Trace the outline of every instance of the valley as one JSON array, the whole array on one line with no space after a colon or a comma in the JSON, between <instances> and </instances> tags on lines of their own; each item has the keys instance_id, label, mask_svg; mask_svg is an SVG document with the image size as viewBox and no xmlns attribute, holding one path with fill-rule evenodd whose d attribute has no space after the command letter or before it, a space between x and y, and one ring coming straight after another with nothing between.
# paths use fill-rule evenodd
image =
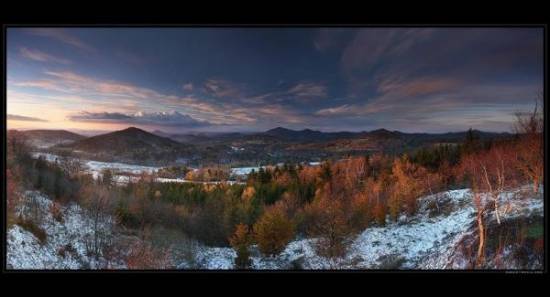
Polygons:
<instances>
[{"instance_id":1,"label":"valley","mask_svg":"<svg viewBox=\"0 0 550 297\"><path fill-rule=\"evenodd\" d=\"M131 127L123 130L89 137L75 136L71 132L65 131L68 136L56 138L58 142L47 146L43 139L53 139L55 131L43 131L33 130L20 132L30 140L32 144L39 143L38 149L43 152L78 157L83 159L107 162L118 162L138 165L157 166L183 165L191 167L200 167L216 165L235 167L243 167L271 165L286 163L318 162L325 160L334 160L374 153L399 154L439 145L456 145L465 139L467 132L435 134L415 133L411 134L381 129L368 132L323 132L306 129L298 131L279 127L259 133L170 134L159 131L152 133L136 128ZM491 140L506 139L513 136L508 133L497 133L473 131L481 140Z\"/></svg>"}]
</instances>

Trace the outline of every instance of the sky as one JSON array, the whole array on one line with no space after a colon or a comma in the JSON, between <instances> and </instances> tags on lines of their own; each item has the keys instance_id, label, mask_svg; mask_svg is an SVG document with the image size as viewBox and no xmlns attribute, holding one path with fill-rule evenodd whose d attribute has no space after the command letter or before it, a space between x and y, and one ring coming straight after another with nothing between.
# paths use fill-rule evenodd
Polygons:
<instances>
[{"instance_id":1,"label":"sky","mask_svg":"<svg viewBox=\"0 0 550 297\"><path fill-rule=\"evenodd\" d=\"M12 28L7 28L7 120L9 129L56 129L112 131L132 126L171 133L247 131L262 131L280 126L293 129L312 129L324 131L368 131L381 128L406 132L423 132L434 133L465 130L469 128L490 131L510 131L517 112L530 111L543 90L543 28L336 28L87 28Z\"/></svg>"}]
</instances>

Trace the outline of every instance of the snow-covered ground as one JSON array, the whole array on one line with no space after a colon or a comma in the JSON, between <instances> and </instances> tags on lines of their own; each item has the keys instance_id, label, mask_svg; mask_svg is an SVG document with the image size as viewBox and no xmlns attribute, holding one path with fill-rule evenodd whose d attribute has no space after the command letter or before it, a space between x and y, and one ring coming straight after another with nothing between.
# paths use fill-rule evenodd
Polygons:
<instances>
[{"instance_id":1,"label":"snow-covered ground","mask_svg":"<svg viewBox=\"0 0 550 297\"><path fill-rule=\"evenodd\" d=\"M96 179L102 176L102 170L107 169L111 170L113 174L113 178L117 183L124 184L130 181L135 182L139 180L138 176L142 173L146 173L150 174L156 172L163 167L145 166L114 162L103 162L99 161L83 160L83 162L86 172L92 174L93 178ZM261 168L265 169L270 166L257 166L255 167L235 167L230 169L230 175L232 179L245 177L253 171L258 172ZM191 183L196 183L217 184L221 182L206 182L192 181L181 178L157 178L156 180L160 182ZM60 157L54 154L40 152L36 152L32 154L35 159L42 156L49 162L56 162ZM233 184L243 184L243 182L242 182L232 180L223 182ZM318 166L321 162L309 162L309 166ZM280 162L277 166L282 166L285 164ZM199 169L191 169L196 171Z\"/></svg>"},{"instance_id":2,"label":"snow-covered ground","mask_svg":"<svg viewBox=\"0 0 550 297\"><path fill-rule=\"evenodd\" d=\"M389 222L384 226L372 226L355 236L345 257L333 261L317 255L315 251L316 238L298 239L290 242L282 253L275 257L263 257L255 245L251 249L252 269L293 269L299 266L303 269L464 269L468 267L466 261L462 260L458 248L461 241L475 233L476 210L473 205L472 194L469 189L448 191L424 197L418 200L418 212L412 216L401 216L397 222ZM40 242L37 237L17 224L12 225L7 232L7 264L9 269L43 269L126 268L122 260L107 265L103 257L96 262L87 252L93 233L91 215L74 203L61 207L62 221L55 220L49 208L53 202L46 196L36 191L28 191L23 194L24 204L16 211L24 218L34 218L47 235L45 242ZM516 218L539 217L543 215L543 195L528 193L530 188L526 187L503 193L499 197L499 212L501 221L511 220ZM178 269L234 269L233 263L237 253L231 248L209 247L195 243L193 261L179 261ZM101 226L107 236L116 236L113 232L111 218L105 217L101 222ZM495 222L495 210L489 209L486 216L487 223ZM488 195L481 195L486 204L490 199Z\"/></svg>"},{"instance_id":3,"label":"snow-covered ground","mask_svg":"<svg viewBox=\"0 0 550 297\"><path fill-rule=\"evenodd\" d=\"M238 147L232 146L231 145L231 149L234 151L243 151L246 149L244 148Z\"/></svg>"},{"instance_id":4,"label":"snow-covered ground","mask_svg":"<svg viewBox=\"0 0 550 297\"><path fill-rule=\"evenodd\" d=\"M189 183L210 184L231 184L229 185L236 184L246 184L243 182L235 181L231 180L223 181L193 181L180 178L156 178L155 181L163 183L169 183L173 182L178 183Z\"/></svg>"},{"instance_id":5,"label":"snow-covered ground","mask_svg":"<svg viewBox=\"0 0 550 297\"><path fill-rule=\"evenodd\" d=\"M115 172L126 172L134 174L148 173L150 174L155 172L159 170L159 167L146 166L126 164L124 163L108 162L90 161L86 161L85 164L90 172L94 172L99 173L105 169L113 170Z\"/></svg>"},{"instance_id":6,"label":"snow-covered ground","mask_svg":"<svg viewBox=\"0 0 550 297\"><path fill-rule=\"evenodd\" d=\"M253 171L258 172L260 168L267 168L264 166L260 166L262 167L241 167L231 168L231 173L232 175L241 176L245 176L249 174Z\"/></svg>"},{"instance_id":7,"label":"snow-covered ground","mask_svg":"<svg viewBox=\"0 0 550 297\"><path fill-rule=\"evenodd\" d=\"M156 172L163 167L145 166L114 162L107 162L83 160L83 164L87 173L92 174L93 178L96 179L102 176L102 170L107 169L111 170L113 174L113 180L121 185L129 182L135 182L139 180L139 175L143 173L151 174ZM192 181L181 178L156 178L156 181L166 183L170 182L179 183L194 183L217 184L221 182L208 182ZM231 169L232 174L240 176L246 176L253 170L259 170L259 167L240 167ZM43 156L47 162L56 162L60 157L54 154L37 152L32 154L35 159L41 156ZM224 181L225 183L234 184L242 184L242 182L234 181ZM199 169L191 169L195 171Z\"/></svg>"},{"instance_id":8,"label":"snow-covered ground","mask_svg":"<svg viewBox=\"0 0 550 297\"><path fill-rule=\"evenodd\" d=\"M471 233L474 226L476 213L472 200L472 192L468 189L443 192L419 199L419 208L417 214L409 217L403 216L396 222L389 222L383 227L371 227L366 229L353 240L346 256L342 259L330 260L317 255L314 248L315 239L301 239L290 242L280 255L270 258L261 256L255 246L251 248L252 269L292 269L297 262L304 269L464 269L464 266L450 265L450 259L462 238ZM521 192L526 189L520 189L516 191L503 193L499 198L501 221L521 216L543 215L543 196L522 198ZM232 248L219 248L203 247L197 250L195 262L199 269L233 269L233 259L237 256ZM488 216L493 220L494 211L489 211ZM190 268L183 263L179 268ZM488 199L486 194L482 199Z\"/></svg>"},{"instance_id":9,"label":"snow-covered ground","mask_svg":"<svg viewBox=\"0 0 550 297\"><path fill-rule=\"evenodd\" d=\"M235 176L245 176L249 174L253 171L258 172L261 168L265 169L273 166L251 166L253 167L237 167L231 168L231 174ZM318 166L322 163L320 162L306 162L308 163L303 163L301 164L306 164L310 166ZM283 167L285 163L278 163L274 166L280 167Z\"/></svg>"},{"instance_id":10,"label":"snow-covered ground","mask_svg":"<svg viewBox=\"0 0 550 297\"><path fill-rule=\"evenodd\" d=\"M49 208L53 202L46 196L36 191L28 191L23 194L23 205L16 211L24 218L35 220L37 225L46 232L46 241L41 243L35 235L16 224L10 227L7 233L7 267L11 269L77 269L103 267L105 260L100 257L97 262L93 257L88 256L86 245L91 243L94 234L92 219L83 209L74 203L59 208L62 214L62 221L55 220ZM111 235L111 227L113 223L110 217L104 217L99 223L99 228L107 237ZM110 263L109 268L124 268L123 263Z\"/></svg>"},{"instance_id":11,"label":"snow-covered ground","mask_svg":"<svg viewBox=\"0 0 550 297\"><path fill-rule=\"evenodd\" d=\"M43 157L46 161L50 162L54 162L60 157L58 156L53 154L47 153L37 152L35 152L31 154L33 158L36 158Z\"/></svg>"},{"instance_id":12,"label":"snow-covered ground","mask_svg":"<svg viewBox=\"0 0 550 297\"><path fill-rule=\"evenodd\" d=\"M153 173L159 170L160 167L145 166L129 164L114 162L103 162L97 161L83 160L82 162L87 172L92 174L96 178L101 175L101 171L105 169L111 170L114 174L123 172L138 175L142 173ZM37 158L43 156L47 161L52 162L56 162L60 157L53 154L37 152L38 153L33 153L33 157Z\"/></svg>"}]
</instances>

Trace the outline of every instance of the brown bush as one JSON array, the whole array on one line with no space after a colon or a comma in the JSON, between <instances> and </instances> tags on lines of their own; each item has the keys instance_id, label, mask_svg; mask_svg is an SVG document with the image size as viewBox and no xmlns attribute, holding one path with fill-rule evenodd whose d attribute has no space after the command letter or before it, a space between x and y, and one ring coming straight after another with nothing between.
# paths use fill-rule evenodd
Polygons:
<instances>
[{"instance_id":1,"label":"brown bush","mask_svg":"<svg viewBox=\"0 0 550 297\"><path fill-rule=\"evenodd\" d=\"M235 266L239 269L245 269L251 266L251 262L250 258L250 253L248 249L251 243L252 239L250 233L249 227L244 224L238 224L233 235L229 239L230 244L235 250L237 254L235 261Z\"/></svg>"},{"instance_id":2,"label":"brown bush","mask_svg":"<svg viewBox=\"0 0 550 297\"><path fill-rule=\"evenodd\" d=\"M287 218L282 209L276 205L267 209L257 222L253 225L254 238L258 245L259 250L266 255L273 256L278 254L283 251L286 246L294 236L294 231L295 227L291 220Z\"/></svg>"},{"instance_id":3,"label":"brown bush","mask_svg":"<svg viewBox=\"0 0 550 297\"><path fill-rule=\"evenodd\" d=\"M318 239L315 247L319 255L328 258L338 258L345 255L351 241L351 236L354 232L341 201L326 197L315 200L312 204L308 206L308 212L313 213L313 218L309 226L308 231L309 235Z\"/></svg>"},{"instance_id":4,"label":"brown bush","mask_svg":"<svg viewBox=\"0 0 550 297\"><path fill-rule=\"evenodd\" d=\"M57 249L57 254L60 256L64 258L68 255L66 254L76 254L76 251L74 247L69 243Z\"/></svg>"},{"instance_id":5,"label":"brown bush","mask_svg":"<svg viewBox=\"0 0 550 297\"><path fill-rule=\"evenodd\" d=\"M41 245L45 244L47 239L47 235L46 231L35 223L34 221L20 217L17 222L17 224L34 235L38 240Z\"/></svg>"},{"instance_id":6,"label":"brown bush","mask_svg":"<svg viewBox=\"0 0 550 297\"><path fill-rule=\"evenodd\" d=\"M387 200L389 184L389 178L385 174L376 179L372 178L372 177L367 180L365 188L366 194L371 202L372 208L372 215L374 220L380 225L384 225L385 223L387 211Z\"/></svg>"},{"instance_id":7,"label":"brown bush","mask_svg":"<svg viewBox=\"0 0 550 297\"><path fill-rule=\"evenodd\" d=\"M11 169L7 169L6 174L6 183L7 205L7 209L6 213L9 225L14 223L16 219L15 216L15 211L21 200L18 192L17 191L17 185L18 179Z\"/></svg>"},{"instance_id":8,"label":"brown bush","mask_svg":"<svg viewBox=\"0 0 550 297\"><path fill-rule=\"evenodd\" d=\"M142 240L136 240L130 247L125 259L128 269L168 269L173 267L171 259L170 251L167 249L154 248L150 243Z\"/></svg>"},{"instance_id":9,"label":"brown bush","mask_svg":"<svg viewBox=\"0 0 550 297\"><path fill-rule=\"evenodd\" d=\"M351 225L355 228L353 229L362 230L366 228L372 219L373 213L372 215L373 206L367 194L363 191L355 194L352 199L350 210L351 212Z\"/></svg>"},{"instance_id":10,"label":"brown bush","mask_svg":"<svg viewBox=\"0 0 550 297\"><path fill-rule=\"evenodd\" d=\"M61 206L58 202L54 201L53 201L50 206L49 209L52 216L56 221L60 223L64 223L63 212L62 214Z\"/></svg>"}]
</instances>

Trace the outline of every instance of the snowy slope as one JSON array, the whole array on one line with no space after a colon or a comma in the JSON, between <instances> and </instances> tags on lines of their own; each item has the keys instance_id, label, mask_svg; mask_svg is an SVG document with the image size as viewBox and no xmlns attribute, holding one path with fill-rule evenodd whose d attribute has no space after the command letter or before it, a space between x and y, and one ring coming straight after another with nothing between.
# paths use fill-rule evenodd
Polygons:
<instances>
[{"instance_id":1,"label":"snowy slope","mask_svg":"<svg viewBox=\"0 0 550 297\"><path fill-rule=\"evenodd\" d=\"M419 199L419 209L416 215L409 217L403 216L396 222L389 222L383 227L370 227L358 235L353 241L347 255L342 259L332 261L317 255L313 247L316 239L304 239L292 241L280 255L272 258L262 257L255 247L251 247L253 269L293 269L297 263L304 269L462 269L467 268L456 259L455 251L460 240L474 232L476 214L472 200L472 192L468 189L443 192ZM543 214L543 202L542 195L535 197L533 195L522 198L521 190L504 193L499 197L501 220ZM183 263L179 268L218 269L233 269L233 260L237 254L230 248L217 248L203 247L197 251L196 258L197 267L187 267ZM494 219L494 212L489 211L488 215L489 221ZM484 194L483 199L488 200Z\"/></svg>"},{"instance_id":2,"label":"snowy slope","mask_svg":"<svg viewBox=\"0 0 550 297\"><path fill-rule=\"evenodd\" d=\"M25 202L18 212L24 217L30 217L31 213L36 217L40 217L38 225L45 230L47 235L46 242L41 244L35 235L18 225L11 226L7 233L7 267L13 269L71 269L98 268L103 265L103 258L97 262L92 258L87 256L85 243L90 241L93 233L91 219L82 208L73 203L66 207L60 207L64 217L62 222L55 220L49 210L52 201L46 196L36 191L26 191L23 196ZM99 223L109 232L112 222L109 217ZM122 267L121 263L115 264L111 267ZM34 204L36 212L28 206ZM63 249L67 250L63 255L59 251Z\"/></svg>"},{"instance_id":3,"label":"snowy slope","mask_svg":"<svg viewBox=\"0 0 550 297\"><path fill-rule=\"evenodd\" d=\"M384 226L371 226L356 236L351 243L348 254L344 258L331 261L317 255L314 248L315 239L309 238L292 240L281 254L275 257L263 257L254 245L251 249L252 269L294 269L298 267L305 269L467 269L467 263L459 248L461 242L471 242L476 233L475 214L472 199L472 192L468 189L440 192L419 199L418 212L412 216L401 216L397 222L389 222ZM39 225L46 231L47 239L45 243L41 243L32 233L17 225L10 226L7 235L7 264L9 269L74 269L97 268L122 268L126 266L121 261L107 265L102 258L97 262L86 254L86 245L93 233L90 215L76 204L61 207L63 222L56 221L49 210L52 200L37 191L26 191L23 196L25 202L18 211L24 217L36 215L29 206L33 204L39 211ZM499 197L499 210L502 222L520 218L543 217L543 195L528 193L525 187L512 192L503 193ZM194 249L194 258L192 262L179 261L178 269L232 269L236 253L232 248L209 247L198 244ZM102 222L109 235L116 237L112 230L112 222L109 217ZM495 223L495 212L489 209L486 219L487 224ZM58 252L70 245L72 251L63 255ZM481 195L486 204L490 198L486 195ZM520 267L512 262L508 268Z\"/></svg>"}]
</instances>

